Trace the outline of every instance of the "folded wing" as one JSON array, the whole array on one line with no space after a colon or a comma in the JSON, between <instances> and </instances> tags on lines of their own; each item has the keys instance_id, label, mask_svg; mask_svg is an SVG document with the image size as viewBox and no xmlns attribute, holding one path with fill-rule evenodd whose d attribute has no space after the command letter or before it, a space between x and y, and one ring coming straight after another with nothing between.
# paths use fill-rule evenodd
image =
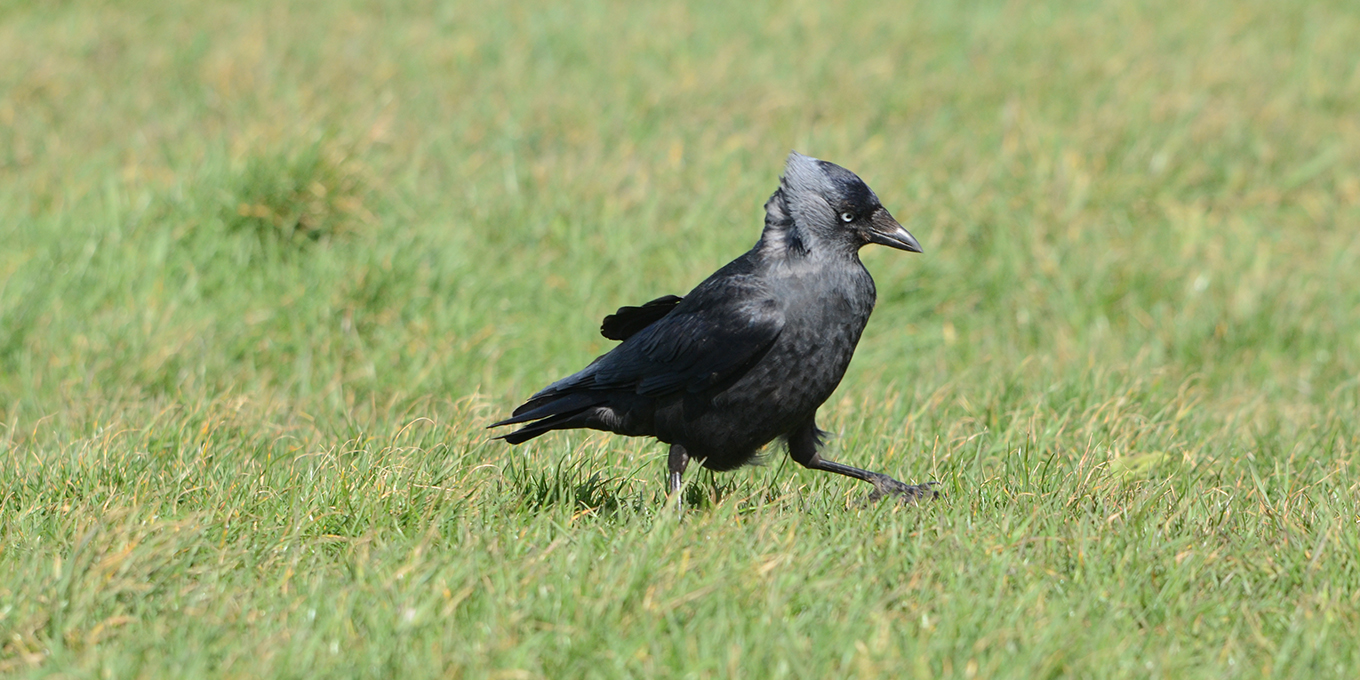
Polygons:
<instances>
[{"instance_id":1,"label":"folded wing","mask_svg":"<svg viewBox=\"0 0 1360 680\"><path fill-rule=\"evenodd\" d=\"M740 378L768 352L783 328L783 317L774 301L757 282L745 277L707 282L684 299L669 295L638 307L625 307L604 320L604 336L620 335L624 342L577 373L551 384L514 411L513 416L491 427L541 420L505 438L521 440L559 427L572 427L571 417L595 406L608 403L611 397L623 393L659 398L678 393L696 394L718 389Z\"/></svg>"}]
</instances>

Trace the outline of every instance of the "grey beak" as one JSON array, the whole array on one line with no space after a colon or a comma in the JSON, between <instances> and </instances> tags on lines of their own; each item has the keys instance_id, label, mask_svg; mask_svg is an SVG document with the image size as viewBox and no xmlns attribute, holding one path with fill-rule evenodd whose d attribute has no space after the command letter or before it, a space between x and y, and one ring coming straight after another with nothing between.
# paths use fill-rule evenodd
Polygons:
<instances>
[{"instance_id":1,"label":"grey beak","mask_svg":"<svg viewBox=\"0 0 1360 680\"><path fill-rule=\"evenodd\" d=\"M922 249L917 240L884 209L880 209L874 213L870 219L870 228L868 232L868 240L873 243L911 252L921 253Z\"/></svg>"}]
</instances>

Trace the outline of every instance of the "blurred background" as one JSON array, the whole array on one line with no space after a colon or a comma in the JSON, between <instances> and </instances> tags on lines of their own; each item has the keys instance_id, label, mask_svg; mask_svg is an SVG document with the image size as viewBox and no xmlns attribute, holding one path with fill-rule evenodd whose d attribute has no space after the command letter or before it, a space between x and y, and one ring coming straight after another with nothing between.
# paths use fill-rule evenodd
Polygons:
<instances>
[{"instance_id":1,"label":"blurred background","mask_svg":"<svg viewBox=\"0 0 1360 680\"><path fill-rule=\"evenodd\" d=\"M1348 0L1274 1L558 2L7 0L0 4L0 672L115 677L478 677L853 676L1224 677L1283 669L1318 677L1354 675L1360 599L1355 466L1360 424L1360 6ZM911 481L940 480L946 497L926 509L863 506L864 485L803 471L773 450L765 467L690 476L685 523L660 515L664 449L647 441L577 431L509 448L482 429L532 392L608 350L598 322L615 308L686 290L752 245L790 148L859 173L925 248L921 255L866 248L880 300L846 380L820 413L832 457Z\"/></svg>"},{"instance_id":2,"label":"blurred background","mask_svg":"<svg viewBox=\"0 0 1360 680\"><path fill-rule=\"evenodd\" d=\"M0 22L0 411L6 423L57 414L79 420L113 402L267 395L313 412L362 412L376 404L482 396L500 409L608 348L595 328L613 308L685 290L753 243L787 151L795 149L857 170L924 245L924 256L865 252L881 301L844 392L932 390L951 382L1074 379L1093 366L1190 380L1216 398L1267 399L1280 408L1322 408L1343 388L1354 398L1360 330L1360 72L1352 42L1360 21L1350 3L1134 3L608 3L235 3L225 6L125 2L5 3Z\"/></svg>"}]
</instances>

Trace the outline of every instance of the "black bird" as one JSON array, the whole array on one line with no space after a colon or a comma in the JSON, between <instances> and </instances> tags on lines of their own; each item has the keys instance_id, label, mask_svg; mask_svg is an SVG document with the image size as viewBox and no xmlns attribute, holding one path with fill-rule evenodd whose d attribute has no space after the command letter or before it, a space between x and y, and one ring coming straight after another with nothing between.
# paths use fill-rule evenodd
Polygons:
<instances>
[{"instance_id":1,"label":"black bird","mask_svg":"<svg viewBox=\"0 0 1360 680\"><path fill-rule=\"evenodd\" d=\"M631 436L651 436L669 444L669 492L676 493L691 458L714 471L728 471L752 462L762 446L782 436L792 459L806 467L845 475L874 484L873 498L896 493L906 500L937 496L930 484L908 485L888 476L826 460L817 453L825 434L815 424L815 412L840 383L876 301L875 284L857 255L860 248L870 243L921 253L919 243L882 206L877 196L857 175L837 165L792 152L778 188L766 203L765 228L754 248L712 274L683 298L669 294L638 307L624 307L603 320L601 334L622 343L577 373L547 386L493 427L528 423L501 438L515 445L556 429L587 428Z\"/></svg>"}]
</instances>

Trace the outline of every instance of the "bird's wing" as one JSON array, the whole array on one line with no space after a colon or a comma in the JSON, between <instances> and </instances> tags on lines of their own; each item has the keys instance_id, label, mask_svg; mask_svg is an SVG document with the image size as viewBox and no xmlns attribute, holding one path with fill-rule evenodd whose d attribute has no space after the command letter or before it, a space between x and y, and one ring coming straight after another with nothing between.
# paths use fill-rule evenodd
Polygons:
<instances>
[{"instance_id":1,"label":"bird's wing","mask_svg":"<svg viewBox=\"0 0 1360 680\"><path fill-rule=\"evenodd\" d=\"M763 357L783 330L784 318L776 302L752 276L712 277L675 305L667 314L636 331L623 342L579 372L549 385L515 410L511 423L538 417L568 395L583 395L571 399L599 399L586 396L611 391L627 391L650 397L683 391L699 393L740 376Z\"/></svg>"},{"instance_id":2,"label":"bird's wing","mask_svg":"<svg viewBox=\"0 0 1360 680\"><path fill-rule=\"evenodd\" d=\"M591 387L602 389L632 389L643 396L655 396L681 391L702 392L743 374L770 349L783 328L784 318L776 302L758 283L744 277L697 289L664 316L641 329L582 373L590 372Z\"/></svg>"},{"instance_id":3,"label":"bird's wing","mask_svg":"<svg viewBox=\"0 0 1360 680\"><path fill-rule=\"evenodd\" d=\"M489 427L540 421L504 437L514 444L555 428L561 422L606 401L611 393L628 392L650 397L687 392L700 393L736 380L766 355L784 327L784 317L775 300L750 281L705 282L682 301L668 302L669 312L632 333L623 342L579 372L547 386L515 410L512 416Z\"/></svg>"},{"instance_id":4,"label":"bird's wing","mask_svg":"<svg viewBox=\"0 0 1360 680\"><path fill-rule=\"evenodd\" d=\"M625 306L620 308L613 314L606 316L603 320L600 331L603 336L608 339L622 341L627 339L668 314L682 301L682 297L674 295L665 295L639 306Z\"/></svg>"}]
</instances>

